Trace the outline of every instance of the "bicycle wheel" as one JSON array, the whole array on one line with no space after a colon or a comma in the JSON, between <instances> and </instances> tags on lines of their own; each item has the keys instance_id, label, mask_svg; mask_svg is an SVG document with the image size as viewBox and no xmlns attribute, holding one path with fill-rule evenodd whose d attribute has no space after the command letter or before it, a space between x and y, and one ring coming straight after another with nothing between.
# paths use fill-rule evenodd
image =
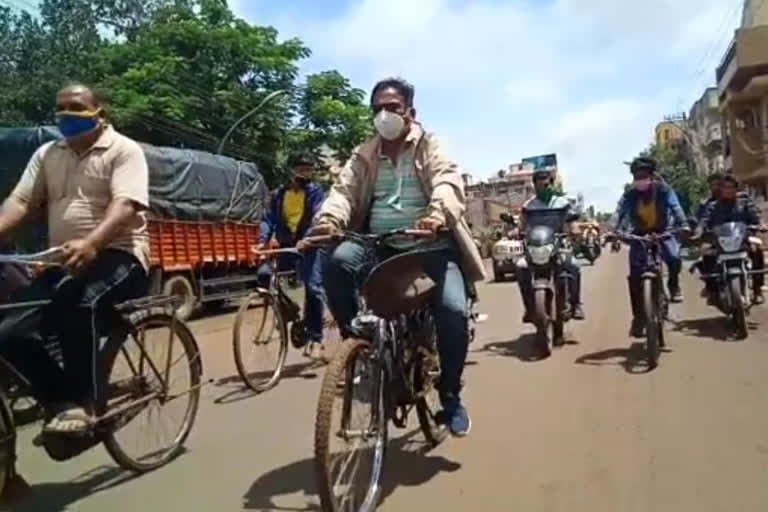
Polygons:
<instances>
[{"instance_id":1,"label":"bicycle wheel","mask_svg":"<svg viewBox=\"0 0 768 512\"><path fill-rule=\"evenodd\" d=\"M153 470L166 464L178 455L194 423L199 405L202 365L199 349L193 335L185 324L164 310L137 311L128 318L129 328L116 329L103 348L105 374L103 399L101 405L102 414L120 410L115 416L104 442L105 448L116 463L122 467L139 473ZM158 438L154 444L149 438L156 434ZM136 434L136 442L131 442L131 434Z\"/></svg>"},{"instance_id":2,"label":"bicycle wheel","mask_svg":"<svg viewBox=\"0 0 768 512\"><path fill-rule=\"evenodd\" d=\"M662 325L659 318L659 310L656 301L657 294L655 288L658 285L651 279L647 278L643 280L643 291L644 309L646 320L646 351L648 364L650 368L654 368L658 365L660 338L662 335Z\"/></svg>"},{"instance_id":3,"label":"bicycle wheel","mask_svg":"<svg viewBox=\"0 0 768 512\"><path fill-rule=\"evenodd\" d=\"M233 332L233 351L237 370L244 383L251 389L258 392L269 390L278 383L286 359L288 348L288 338L287 329L278 304L268 292L258 291L249 296L240 307L235 320Z\"/></svg>"},{"instance_id":4,"label":"bicycle wheel","mask_svg":"<svg viewBox=\"0 0 768 512\"><path fill-rule=\"evenodd\" d=\"M387 419L384 394L385 375L382 367L373 363L370 358L370 344L362 340L346 340L326 370L321 389L315 425L315 470L322 512L369 512L375 510L379 500L387 440ZM331 444L338 440L342 448L350 448L349 453L334 453ZM339 391L338 384L341 379L344 383L343 391ZM356 406L363 413L358 415L354 410Z\"/></svg>"}]
</instances>

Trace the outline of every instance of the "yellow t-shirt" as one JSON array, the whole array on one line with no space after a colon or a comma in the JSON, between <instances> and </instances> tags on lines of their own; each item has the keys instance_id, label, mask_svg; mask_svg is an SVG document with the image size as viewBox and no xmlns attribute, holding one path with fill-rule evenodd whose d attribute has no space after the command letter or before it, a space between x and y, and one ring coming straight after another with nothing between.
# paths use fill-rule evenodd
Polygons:
<instances>
[{"instance_id":1,"label":"yellow t-shirt","mask_svg":"<svg viewBox=\"0 0 768 512\"><path fill-rule=\"evenodd\" d=\"M305 198L305 194L304 190L300 190L288 189L285 193L283 200L283 217L291 233L295 234L297 230L304 213Z\"/></svg>"},{"instance_id":2,"label":"yellow t-shirt","mask_svg":"<svg viewBox=\"0 0 768 512\"><path fill-rule=\"evenodd\" d=\"M657 206L655 201L644 202L642 200L637 202L637 215L642 228L646 230L654 229L657 225Z\"/></svg>"}]
</instances>

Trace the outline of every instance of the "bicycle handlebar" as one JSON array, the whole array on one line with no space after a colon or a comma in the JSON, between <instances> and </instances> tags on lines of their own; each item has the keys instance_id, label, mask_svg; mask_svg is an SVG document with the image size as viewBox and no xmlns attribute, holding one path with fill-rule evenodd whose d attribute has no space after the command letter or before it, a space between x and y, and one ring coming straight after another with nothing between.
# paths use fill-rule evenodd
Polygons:
<instances>
[{"instance_id":1,"label":"bicycle handlebar","mask_svg":"<svg viewBox=\"0 0 768 512\"><path fill-rule=\"evenodd\" d=\"M61 265L60 261L56 261L63 255L63 247L54 247L41 252L29 254L0 254L0 263L7 263L33 266L38 265Z\"/></svg>"},{"instance_id":2,"label":"bicycle handlebar","mask_svg":"<svg viewBox=\"0 0 768 512\"><path fill-rule=\"evenodd\" d=\"M676 234L683 230L674 230L668 231L659 234L637 235L624 232L616 232L616 237L623 241L636 241L648 243L656 242L671 238Z\"/></svg>"},{"instance_id":3,"label":"bicycle handlebar","mask_svg":"<svg viewBox=\"0 0 768 512\"><path fill-rule=\"evenodd\" d=\"M267 256L285 254L289 254L300 255L301 251L297 248L293 247L292 248L288 248L270 249L260 250L256 247L252 247L252 253L257 256Z\"/></svg>"},{"instance_id":4,"label":"bicycle handlebar","mask_svg":"<svg viewBox=\"0 0 768 512\"><path fill-rule=\"evenodd\" d=\"M411 229L399 229L380 234L362 234L349 231L316 236L310 237L306 237L303 241L311 246L325 245L350 239L355 239L373 242L379 242L395 236L404 236L417 239L422 238L424 239L433 237L440 234L447 233L447 229L442 229L435 233L429 230Z\"/></svg>"}]
</instances>

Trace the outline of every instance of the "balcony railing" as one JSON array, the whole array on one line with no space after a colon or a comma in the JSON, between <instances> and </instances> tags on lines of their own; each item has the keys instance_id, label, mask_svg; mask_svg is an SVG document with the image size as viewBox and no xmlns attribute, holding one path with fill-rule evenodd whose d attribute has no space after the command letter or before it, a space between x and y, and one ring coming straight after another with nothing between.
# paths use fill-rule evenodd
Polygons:
<instances>
[{"instance_id":1,"label":"balcony railing","mask_svg":"<svg viewBox=\"0 0 768 512\"><path fill-rule=\"evenodd\" d=\"M737 30L734 39L729 46L720 64L716 70L716 75L721 95L727 88L732 88L739 92L749 81L754 76L768 73L768 25L761 25Z\"/></svg>"}]
</instances>

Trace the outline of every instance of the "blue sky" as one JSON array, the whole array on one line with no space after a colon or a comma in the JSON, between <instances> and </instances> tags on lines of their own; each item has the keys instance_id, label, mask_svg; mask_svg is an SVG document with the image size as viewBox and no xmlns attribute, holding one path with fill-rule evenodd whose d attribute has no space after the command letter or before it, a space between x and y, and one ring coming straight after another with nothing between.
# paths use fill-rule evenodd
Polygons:
<instances>
[{"instance_id":1,"label":"blue sky","mask_svg":"<svg viewBox=\"0 0 768 512\"><path fill-rule=\"evenodd\" d=\"M479 179L526 156L557 151L568 191L584 193L587 201L607 209L614 205L628 174L622 163L649 144L655 124L665 114L688 109L708 85L714 85L714 70L730 41L741 14L741 0L229 0L235 12L253 23L274 25L283 37L301 37L314 52L301 66L305 73L334 68L349 77L354 85L368 91L377 79L392 75L403 76L415 85L417 113L426 127L444 139L458 163Z\"/></svg>"}]
</instances>

